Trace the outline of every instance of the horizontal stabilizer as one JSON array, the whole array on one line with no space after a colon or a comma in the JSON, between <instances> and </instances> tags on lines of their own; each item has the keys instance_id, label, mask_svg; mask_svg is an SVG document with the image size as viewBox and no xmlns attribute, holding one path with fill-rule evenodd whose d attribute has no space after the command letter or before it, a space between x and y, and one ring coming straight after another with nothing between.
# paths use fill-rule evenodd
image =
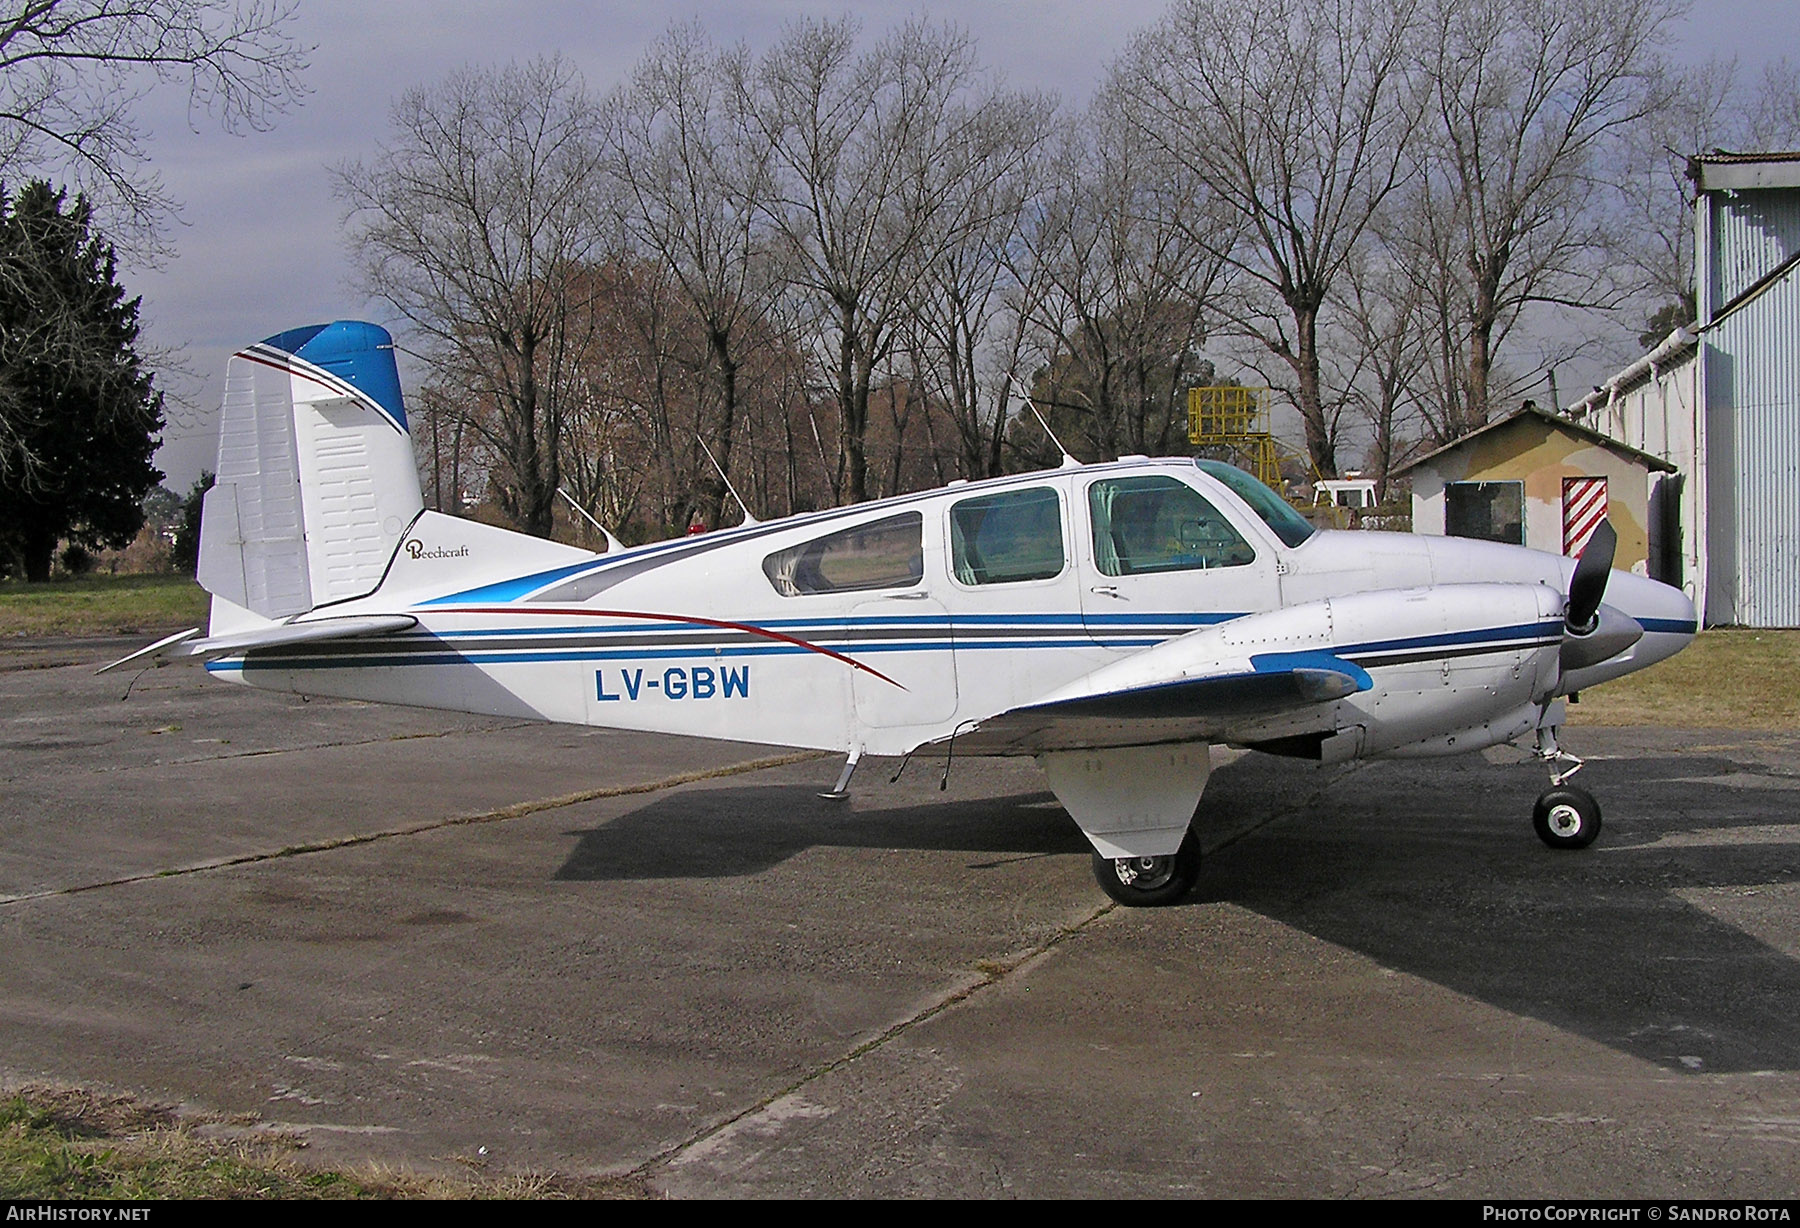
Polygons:
<instances>
[{"instance_id":1,"label":"horizontal stabilizer","mask_svg":"<svg viewBox=\"0 0 1800 1228\"><path fill-rule=\"evenodd\" d=\"M96 676L135 662L142 662L160 664L179 647L202 633L196 626L164 638L96 670Z\"/></svg>"},{"instance_id":2,"label":"horizontal stabilizer","mask_svg":"<svg viewBox=\"0 0 1800 1228\"><path fill-rule=\"evenodd\" d=\"M311 642L380 635L407 630L417 625L417 619L407 615L377 615L321 619L307 622L281 624L212 637L197 638L198 628L178 633L103 667L95 672L103 673L133 662L162 664L169 657L186 658L211 657Z\"/></svg>"}]
</instances>

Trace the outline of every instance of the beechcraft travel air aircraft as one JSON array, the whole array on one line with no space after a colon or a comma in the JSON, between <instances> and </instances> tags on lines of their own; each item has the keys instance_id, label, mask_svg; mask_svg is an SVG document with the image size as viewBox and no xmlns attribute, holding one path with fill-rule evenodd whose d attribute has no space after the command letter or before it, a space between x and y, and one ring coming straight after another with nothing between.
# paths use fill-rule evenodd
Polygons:
<instances>
[{"instance_id":1,"label":"beechcraft travel air aircraft","mask_svg":"<svg viewBox=\"0 0 1800 1228\"><path fill-rule=\"evenodd\" d=\"M1208 460L1132 458L978 482L599 554L424 510L390 340L376 325L342 322L285 332L239 353L228 364L216 483L204 500L199 579L213 597L208 635L192 629L114 664L171 656L201 657L214 676L258 687L599 726L817 748L846 754L841 793L857 760L941 745L945 754L1031 755L1092 845L1100 885L1126 905L1168 904L1189 892L1200 870L1192 820L1209 774L1209 746L1227 744L1315 760L1461 753L1528 738L1554 771L1534 815L1538 835L1555 848L1585 847L1601 826L1595 800L1563 782L1579 762L1556 745L1567 695L1672 656L1695 634L1696 610L1679 590L1610 568L1614 537L1606 525L1580 561L1478 540L1315 530L1274 493L1235 468Z\"/></svg>"}]
</instances>

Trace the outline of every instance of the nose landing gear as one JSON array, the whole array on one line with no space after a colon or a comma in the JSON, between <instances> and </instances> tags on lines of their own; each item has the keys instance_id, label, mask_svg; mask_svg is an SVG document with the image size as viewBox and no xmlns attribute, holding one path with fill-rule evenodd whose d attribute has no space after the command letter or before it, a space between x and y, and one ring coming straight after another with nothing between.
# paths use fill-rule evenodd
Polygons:
<instances>
[{"instance_id":1,"label":"nose landing gear","mask_svg":"<svg viewBox=\"0 0 1800 1228\"><path fill-rule=\"evenodd\" d=\"M1556 786L1542 793L1534 806L1533 823L1540 840L1553 849L1579 849L1589 845L1598 837L1602 822L1600 807L1591 794L1581 788L1572 786Z\"/></svg>"},{"instance_id":2,"label":"nose landing gear","mask_svg":"<svg viewBox=\"0 0 1800 1228\"><path fill-rule=\"evenodd\" d=\"M1601 808L1595 798L1586 790L1566 783L1583 765L1583 760L1559 748L1556 727L1543 727L1538 730L1537 744L1533 752L1535 757L1552 765L1551 788L1540 795L1534 808L1533 823L1537 836L1552 849L1580 849L1592 844L1599 834L1602 826ZM1555 765L1570 765L1560 771Z\"/></svg>"}]
</instances>

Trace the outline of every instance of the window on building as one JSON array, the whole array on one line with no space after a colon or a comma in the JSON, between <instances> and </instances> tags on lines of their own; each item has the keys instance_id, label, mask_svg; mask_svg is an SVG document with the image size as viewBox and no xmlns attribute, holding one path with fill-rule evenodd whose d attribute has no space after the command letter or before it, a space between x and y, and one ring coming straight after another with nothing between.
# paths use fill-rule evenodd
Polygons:
<instances>
[{"instance_id":1,"label":"window on building","mask_svg":"<svg viewBox=\"0 0 1800 1228\"><path fill-rule=\"evenodd\" d=\"M922 513L913 511L841 530L765 557L762 568L778 593L789 596L917 586L923 578Z\"/></svg>"},{"instance_id":2,"label":"window on building","mask_svg":"<svg viewBox=\"0 0 1800 1228\"><path fill-rule=\"evenodd\" d=\"M1187 484L1169 476L1142 476L1095 481L1089 488L1089 508L1097 569L1109 576L1240 566L1253 562L1254 550L1206 498Z\"/></svg>"},{"instance_id":3,"label":"window on building","mask_svg":"<svg viewBox=\"0 0 1800 1228\"><path fill-rule=\"evenodd\" d=\"M1065 559L1061 500L1052 488L1027 488L967 499L953 505L950 512L953 575L963 584L973 585L1051 579L1064 571Z\"/></svg>"},{"instance_id":4,"label":"window on building","mask_svg":"<svg viewBox=\"0 0 1800 1228\"><path fill-rule=\"evenodd\" d=\"M1523 483L1519 481L1492 481L1488 482L1451 482L1445 486L1445 531L1446 535L1520 545L1524 545L1523 508Z\"/></svg>"}]
</instances>

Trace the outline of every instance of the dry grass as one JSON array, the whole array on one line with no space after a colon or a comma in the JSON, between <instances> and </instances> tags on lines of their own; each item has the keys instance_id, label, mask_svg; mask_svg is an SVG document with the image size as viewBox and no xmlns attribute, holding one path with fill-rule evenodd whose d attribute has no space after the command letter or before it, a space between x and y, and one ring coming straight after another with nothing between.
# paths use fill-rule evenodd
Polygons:
<instances>
[{"instance_id":1,"label":"dry grass","mask_svg":"<svg viewBox=\"0 0 1800 1228\"><path fill-rule=\"evenodd\" d=\"M28 636L118 634L145 634L205 625L209 598L189 575L122 575L56 579L36 585L17 581L0 582L0 636Z\"/></svg>"},{"instance_id":2,"label":"dry grass","mask_svg":"<svg viewBox=\"0 0 1800 1228\"><path fill-rule=\"evenodd\" d=\"M626 1199L650 1197L647 1187L636 1179L573 1180L541 1174L492 1174L472 1165L464 1175L438 1176L373 1165L351 1170L324 1169L299 1163L305 1139L259 1127L254 1120L186 1115L127 1096L101 1095L71 1089L27 1087L0 1099L0 1199L114 1199L136 1201L175 1199Z\"/></svg>"},{"instance_id":3,"label":"dry grass","mask_svg":"<svg viewBox=\"0 0 1800 1228\"><path fill-rule=\"evenodd\" d=\"M1800 730L1800 630L1725 630L1703 631L1685 651L1658 665L1582 694L1582 703L1570 707L1570 725L1706 727L1764 730Z\"/></svg>"}]
</instances>

